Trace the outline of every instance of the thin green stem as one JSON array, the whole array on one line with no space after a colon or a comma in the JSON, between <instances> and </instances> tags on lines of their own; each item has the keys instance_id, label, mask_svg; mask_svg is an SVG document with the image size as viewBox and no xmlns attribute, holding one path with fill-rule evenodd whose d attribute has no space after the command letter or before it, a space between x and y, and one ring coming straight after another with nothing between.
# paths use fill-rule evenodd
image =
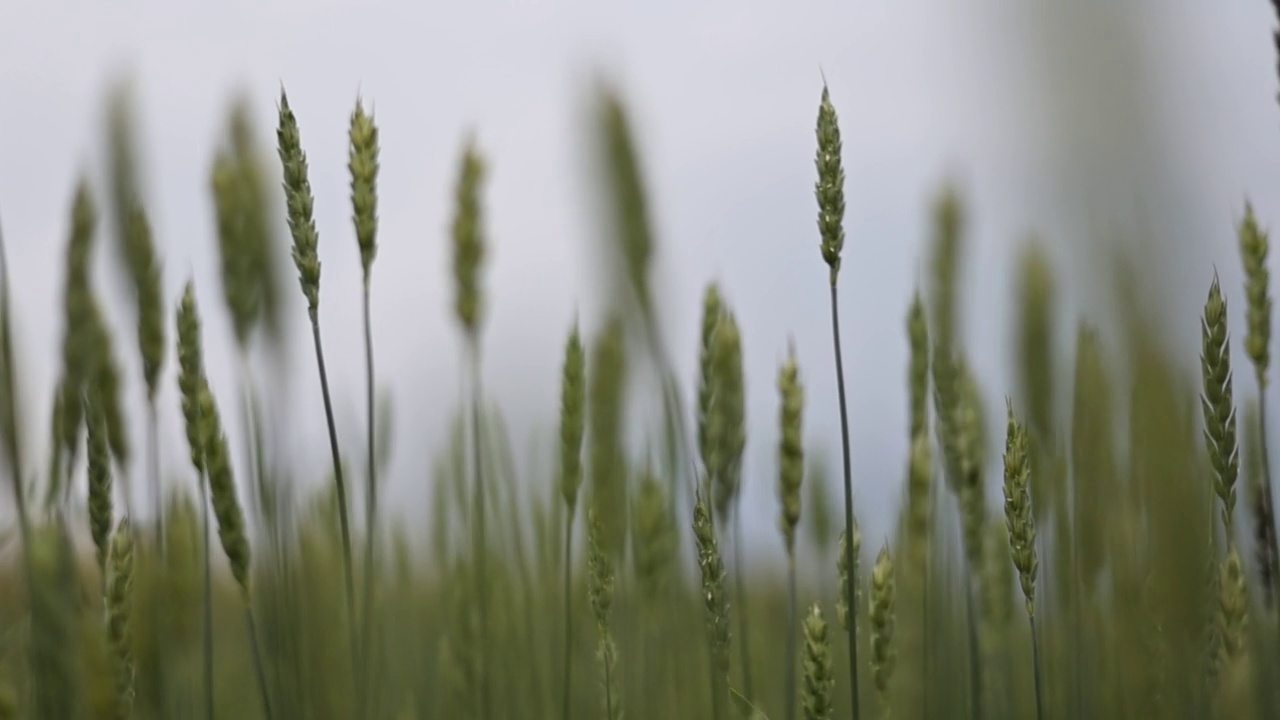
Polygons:
<instances>
[{"instance_id":1,"label":"thin green stem","mask_svg":"<svg viewBox=\"0 0 1280 720\"><path fill-rule=\"evenodd\" d=\"M372 629L374 615L372 606L376 559L377 478L375 438L375 373L370 308L370 283L366 272L363 296L363 311L366 366L367 456L366 541L365 545L364 594L362 609L362 630L360 634L363 645L362 654L366 659L372 657L374 641ZM368 702L370 677L369 668L365 667L361 673L361 681L365 686L360 695ZM361 712L367 712L369 707L362 707Z\"/></svg>"},{"instance_id":2,"label":"thin green stem","mask_svg":"<svg viewBox=\"0 0 1280 720\"><path fill-rule=\"evenodd\" d=\"M789 548L787 553L788 571L788 600L787 631L785 665L785 695L786 711L785 716L786 720L795 720L797 707L796 689L797 675L795 663L797 656L797 628L798 622L797 613L798 609L796 567L794 548Z\"/></svg>"},{"instance_id":3,"label":"thin green stem","mask_svg":"<svg viewBox=\"0 0 1280 720\"><path fill-rule=\"evenodd\" d=\"M614 703L612 695L613 682L612 677L612 668L609 654L605 652L604 663L606 706L606 720L615 720Z\"/></svg>"},{"instance_id":4,"label":"thin green stem","mask_svg":"<svg viewBox=\"0 0 1280 720\"><path fill-rule=\"evenodd\" d=\"M968 630L970 695L971 717L975 720L981 720L983 716L982 688L983 684L982 671L979 643L978 619L975 610L978 588L974 579L969 579L966 595L966 610ZM976 577L977 568L970 568L971 578Z\"/></svg>"},{"instance_id":5,"label":"thin green stem","mask_svg":"<svg viewBox=\"0 0 1280 720\"><path fill-rule=\"evenodd\" d=\"M1040 654L1038 634L1034 615L1028 617L1030 622L1031 639L1033 650L1033 668L1034 676L1037 720L1044 720L1043 704L1042 699L1042 687Z\"/></svg>"},{"instance_id":6,"label":"thin green stem","mask_svg":"<svg viewBox=\"0 0 1280 720\"><path fill-rule=\"evenodd\" d=\"M203 592L203 671L206 720L211 720L215 717L213 616L212 605L211 539L210 526L210 516L207 481L202 471L199 478L202 516L202 544L204 581Z\"/></svg>"},{"instance_id":7,"label":"thin green stem","mask_svg":"<svg viewBox=\"0 0 1280 720\"><path fill-rule=\"evenodd\" d=\"M167 556L166 552L164 526L164 505L160 473L160 456L158 422L158 415L155 399L152 395L148 400L148 432L149 452L148 456L149 466L148 471L150 475L155 513L155 538L156 546L162 558Z\"/></svg>"},{"instance_id":8,"label":"thin green stem","mask_svg":"<svg viewBox=\"0 0 1280 720\"><path fill-rule=\"evenodd\" d=\"M481 720L487 720L490 716L488 646L488 616L486 527L485 522L485 498L482 463L482 442L480 362L479 342L473 339L471 344L473 377L472 381L472 425L474 486L475 540L479 621Z\"/></svg>"},{"instance_id":9,"label":"thin green stem","mask_svg":"<svg viewBox=\"0 0 1280 720\"><path fill-rule=\"evenodd\" d=\"M266 720L273 720L274 716L262 658L259 636L253 611L248 596L245 600L246 621L251 642L252 657Z\"/></svg>"},{"instance_id":10,"label":"thin green stem","mask_svg":"<svg viewBox=\"0 0 1280 720\"><path fill-rule=\"evenodd\" d=\"M564 555L564 638L562 704L564 720L570 720L571 687L572 676L571 669L572 633L573 624L572 619L572 589L571 582L572 532L575 509L572 505L568 508L565 531Z\"/></svg>"},{"instance_id":11,"label":"thin green stem","mask_svg":"<svg viewBox=\"0 0 1280 720\"><path fill-rule=\"evenodd\" d=\"M345 483L322 345L318 316L314 311L311 315L313 339L330 443L338 507L344 566L345 595L347 608L353 679L359 692L360 688L359 675L362 666L359 660L359 647L356 632L357 617L355 611L354 586L350 534ZM357 697L357 702L362 706L362 699Z\"/></svg>"},{"instance_id":12,"label":"thin green stem","mask_svg":"<svg viewBox=\"0 0 1280 720\"><path fill-rule=\"evenodd\" d=\"M746 697L755 701L751 670L751 656L748 637L747 596L744 580L744 565L742 551L741 489L734 501L734 517L733 534L735 589L737 597L740 641L739 646L743 677L743 691Z\"/></svg>"},{"instance_id":13,"label":"thin green stem","mask_svg":"<svg viewBox=\"0 0 1280 720\"><path fill-rule=\"evenodd\" d=\"M830 289L832 328L840 414L843 464L845 526L848 537L852 540L853 526L851 463L847 406L839 326L837 285L833 273ZM858 683L857 614L856 607L850 607L847 633L850 659L850 684L852 717L856 720L860 717L859 688ZM852 542L846 542L846 563L849 569L846 581L846 596L854 604L857 568Z\"/></svg>"},{"instance_id":14,"label":"thin green stem","mask_svg":"<svg viewBox=\"0 0 1280 720\"><path fill-rule=\"evenodd\" d=\"M1276 576L1280 568L1280 550L1277 546L1277 533L1274 514L1274 503L1268 449L1266 384L1263 377L1260 373L1258 377L1259 391L1259 455L1263 496L1266 507L1266 520L1269 526L1263 529L1270 534L1266 539L1268 545L1267 549L1270 565L1269 571L1270 595L1279 620L1280 618L1280 577Z\"/></svg>"}]
</instances>

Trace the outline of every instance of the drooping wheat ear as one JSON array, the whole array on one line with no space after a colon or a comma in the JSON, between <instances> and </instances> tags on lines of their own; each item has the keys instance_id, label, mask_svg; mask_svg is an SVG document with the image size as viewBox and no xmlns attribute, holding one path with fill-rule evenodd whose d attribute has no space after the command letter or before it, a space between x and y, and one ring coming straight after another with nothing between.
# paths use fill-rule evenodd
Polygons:
<instances>
[{"instance_id":1,"label":"drooping wheat ear","mask_svg":"<svg viewBox=\"0 0 1280 720\"><path fill-rule=\"evenodd\" d=\"M849 630L856 618L851 617L850 608L856 607L861 597L861 590L858 580L858 567L862 538L856 519L853 527L852 548L848 542L848 533L842 531L839 541L839 556L837 560L837 567L840 583L840 587L836 605L837 617L843 629ZM853 603L849 601L847 588L853 586ZM852 571L848 560L849 556L853 559Z\"/></svg>"},{"instance_id":2,"label":"drooping wheat ear","mask_svg":"<svg viewBox=\"0 0 1280 720\"><path fill-rule=\"evenodd\" d=\"M704 293L700 339L699 370L697 389L697 439L699 455L703 463L709 482L712 475L712 467L716 462L713 458L714 450L711 445L711 411L715 386L714 366L715 332L723 316L724 309L719 286L715 283L710 283Z\"/></svg>"},{"instance_id":3,"label":"drooping wheat ear","mask_svg":"<svg viewBox=\"0 0 1280 720\"><path fill-rule=\"evenodd\" d=\"M72 465L83 424L82 395L92 369L94 337L94 304L90 278L92 246L97 214L87 180L81 179L76 188L71 215L71 228L67 251L63 305L64 317L64 331L62 345L62 370L60 407L61 453L67 456L66 469ZM55 476L51 481L51 501L59 494L65 480Z\"/></svg>"},{"instance_id":4,"label":"drooping wheat ear","mask_svg":"<svg viewBox=\"0 0 1280 720\"><path fill-rule=\"evenodd\" d=\"M815 160L818 178L815 188L819 206L818 228L820 232L822 257L830 269L830 283L835 286L841 263L841 254L844 242L843 220L845 212L844 187L845 176L842 166L842 144L837 114L831 101L828 87L824 84L819 109L816 129L817 143L817 154Z\"/></svg>"},{"instance_id":5,"label":"drooping wheat ear","mask_svg":"<svg viewBox=\"0 0 1280 720\"><path fill-rule=\"evenodd\" d=\"M87 393L84 410L87 427L88 493L88 504L91 535L96 548L99 569L105 582L112 526L112 480L110 452L106 428L106 418L97 393Z\"/></svg>"},{"instance_id":6,"label":"drooping wheat ear","mask_svg":"<svg viewBox=\"0 0 1280 720\"><path fill-rule=\"evenodd\" d=\"M132 98L122 85L112 93L108 114L108 159L111 196L117 253L123 261L131 282L137 313L137 339L149 400L154 399L159 383L159 376L166 352L161 268L145 209L137 175L137 152L131 103Z\"/></svg>"},{"instance_id":7,"label":"drooping wheat ear","mask_svg":"<svg viewBox=\"0 0 1280 720\"><path fill-rule=\"evenodd\" d=\"M127 468L130 458L130 444L127 424L123 413L121 397L121 375L114 351L112 337L97 303L91 302L92 351L90 373L85 391L88 394L96 394L100 409L104 416L107 437L113 459L121 466Z\"/></svg>"},{"instance_id":8,"label":"drooping wheat ear","mask_svg":"<svg viewBox=\"0 0 1280 720\"><path fill-rule=\"evenodd\" d=\"M287 220L293 240L292 256L299 275L301 289L307 300L309 314L314 318L318 313L321 266L318 256L318 236L313 215L314 199L309 182L307 157L301 145L300 132L296 118L288 102L287 95L282 87L278 110L277 144L279 157L283 168L283 186L287 203Z\"/></svg>"},{"instance_id":9,"label":"drooping wheat ear","mask_svg":"<svg viewBox=\"0 0 1280 720\"><path fill-rule=\"evenodd\" d=\"M204 441L200 412L200 396L204 375L201 336L201 323L195 299L193 283L187 280L177 311L177 353L179 364L178 383L181 399L181 404L192 465L199 475L203 476L205 470Z\"/></svg>"},{"instance_id":10,"label":"drooping wheat ear","mask_svg":"<svg viewBox=\"0 0 1280 720\"><path fill-rule=\"evenodd\" d=\"M250 108L245 100L240 99L232 106L228 120L228 143L216 153L212 171L211 186L215 203L224 298L231 316L236 339L241 348L246 347L254 330L266 321L269 329L279 324L274 245L272 235L272 216L266 191L265 175L252 127Z\"/></svg>"},{"instance_id":11,"label":"drooping wheat ear","mask_svg":"<svg viewBox=\"0 0 1280 720\"><path fill-rule=\"evenodd\" d=\"M1210 460L1215 474L1214 491L1221 503L1221 515L1227 539L1233 538L1233 513L1236 500L1235 485L1237 480L1239 460L1236 436L1236 415L1232 395L1232 380L1227 324L1227 304L1221 293L1216 273L1207 298L1202 321L1202 348L1201 361L1204 389L1201 400L1205 425L1204 435Z\"/></svg>"},{"instance_id":12,"label":"drooping wheat ear","mask_svg":"<svg viewBox=\"0 0 1280 720\"><path fill-rule=\"evenodd\" d=\"M884 717L890 717L889 686L896 663L896 649L894 645L895 615L895 597L896 591L892 556L887 543L879 552L871 577L871 593L869 614L871 627L871 661L876 687L881 699Z\"/></svg>"},{"instance_id":13,"label":"drooping wheat ear","mask_svg":"<svg viewBox=\"0 0 1280 720\"><path fill-rule=\"evenodd\" d=\"M107 626L115 677L115 717L119 720L127 720L131 717L134 700L134 661L132 649L133 639L131 620L133 593L134 549L130 524L127 517L122 519L112 538L110 579L107 600Z\"/></svg>"},{"instance_id":14,"label":"drooping wheat ear","mask_svg":"<svg viewBox=\"0 0 1280 720\"><path fill-rule=\"evenodd\" d=\"M1243 563L1235 544L1231 543L1221 565L1219 585L1219 598L1220 652L1223 665L1228 666L1241 658L1247 653L1246 636L1248 597Z\"/></svg>"},{"instance_id":15,"label":"drooping wheat ear","mask_svg":"<svg viewBox=\"0 0 1280 720\"><path fill-rule=\"evenodd\" d=\"M716 519L727 519L741 491L741 463L745 445L745 394L740 330L733 313L727 309L714 334L714 357L715 392L712 400L713 436L719 436L713 442L721 448L717 454L721 457L718 475L713 478L714 506Z\"/></svg>"},{"instance_id":16,"label":"drooping wheat ear","mask_svg":"<svg viewBox=\"0 0 1280 720\"><path fill-rule=\"evenodd\" d=\"M377 251L376 235L377 229L377 177L379 170L379 132L372 115L366 112L361 101L358 100L351 116L349 130L349 158L348 167L351 178L351 197L353 208L353 220L361 256L363 272L367 282Z\"/></svg>"},{"instance_id":17,"label":"drooping wheat ear","mask_svg":"<svg viewBox=\"0 0 1280 720\"><path fill-rule=\"evenodd\" d=\"M239 585L246 603L250 595L250 551L242 512L238 497L226 439L215 399L206 379L202 379L199 394L199 409L200 425L203 432L202 443L205 459L211 498L221 543L229 562L235 579Z\"/></svg>"},{"instance_id":18,"label":"drooping wheat ear","mask_svg":"<svg viewBox=\"0 0 1280 720\"><path fill-rule=\"evenodd\" d=\"M802 694L802 703L805 720L831 720L833 713L832 691L835 683L832 660L826 622L819 606L815 603L803 620L803 628L805 640L803 663L804 673L804 682Z\"/></svg>"},{"instance_id":19,"label":"drooping wheat ear","mask_svg":"<svg viewBox=\"0 0 1280 720\"><path fill-rule=\"evenodd\" d=\"M779 414L780 437L779 448L779 495L781 503L780 525L788 555L794 553L795 535L801 513L801 487L804 476L804 457L802 424L805 395L804 387L800 379L794 346L789 349L788 358L779 371L777 385L781 398Z\"/></svg>"},{"instance_id":20,"label":"drooping wheat ear","mask_svg":"<svg viewBox=\"0 0 1280 720\"><path fill-rule=\"evenodd\" d=\"M452 227L453 249L453 265L455 285L455 310L459 322L470 339L477 335L484 308L479 276L486 254L486 239L480 192L486 173L485 163L474 143L469 141L464 148L458 171L455 196L455 214Z\"/></svg>"},{"instance_id":21,"label":"drooping wheat ear","mask_svg":"<svg viewBox=\"0 0 1280 720\"><path fill-rule=\"evenodd\" d=\"M586 417L585 356L576 322L566 343L562 373L560 439L560 489L567 509L564 532L564 642L562 688L562 707L564 720L569 719L572 676L570 665L572 644L572 541L574 517L583 474L582 463L582 449Z\"/></svg>"},{"instance_id":22,"label":"drooping wheat ear","mask_svg":"<svg viewBox=\"0 0 1280 720\"><path fill-rule=\"evenodd\" d=\"M1026 429L1015 417L1011 401L1008 401L1008 413L1004 463L1004 506L1011 558L1017 570L1028 617L1034 617L1035 582L1038 570L1038 560L1036 552L1036 530L1029 492L1030 482L1030 464L1028 454L1028 442Z\"/></svg>"},{"instance_id":23,"label":"drooping wheat ear","mask_svg":"<svg viewBox=\"0 0 1280 720\"><path fill-rule=\"evenodd\" d=\"M651 316L649 276L653 253L653 240L640 162L635 145L630 121L621 97L615 92L606 89L600 96L599 116L601 147L609 192L608 199L614 224L613 229L619 245L615 250L621 258L626 276L642 315L647 319Z\"/></svg>"},{"instance_id":24,"label":"drooping wheat ear","mask_svg":"<svg viewBox=\"0 0 1280 720\"><path fill-rule=\"evenodd\" d=\"M614 563L600 542L601 526L593 506L587 512L588 566L588 594L597 626L598 642L597 656L601 667L601 681L605 703L604 712L606 720L616 720L621 717L620 681L618 676L616 650L610 628L610 615L614 590Z\"/></svg>"},{"instance_id":25,"label":"drooping wheat ear","mask_svg":"<svg viewBox=\"0 0 1280 720\"><path fill-rule=\"evenodd\" d=\"M723 720L728 710L728 676L730 660L730 631L727 599L724 584L725 568L719 549L706 499L698 495L694 509L693 525L705 612L704 613L711 664L713 704L714 713L717 720Z\"/></svg>"},{"instance_id":26,"label":"drooping wheat ear","mask_svg":"<svg viewBox=\"0 0 1280 720\"><path fill-rule=\"evenodd\" d=\"M1024 249L1021 257L1019 274L1020 318L1018 325L1020 352L1020 383L1021 391L1027 402L1029 428L1042 443L1049 443L1054 436L1054 398L1055 368L1053 346L1055 326L1056 290L1050 262L1042 245L1032 239Z\"/></svg>"},{"instance_id":27,"label":"drooping wheat ear","mask_svg":"<svg viewBox=\"0 0 1280 720\"><path fill-rule=\"evenodd\" d=\"M907 323L910 351L908 382L910 402L909 427L910 437L914 438L928 433L928 404L930 359L928 323L921 294L918 290L914 293L908 312Z\"/></svg>"},{"instance_id":28,"label":"drooping wheat ear","mask_svg":"<svg viewBox=\"0 0 1280 720\"><path fill-rule=\"evenodd\" d=\"M780 430L779 453L779 475L780 525L787 554L788 582L788 615L786 669L786 718L794 718L796 700L794 662L796 655L796 633L795 620L798 610L795 563L795 536L802 510L801 489L804 477L803 419L804 387L800 380L794 345L790 344L788 358L779 371L777 385L780 396L779 422Z\"/></svg>"},{"instance_id":29,"label":"drooping wheat ear","mask_svg":"<svg viewBox=\"0 0 1280 720\"><path fill-rule=\"evenodd\" d=\"M595 342L589 362L587 408L591 502L601 524L601 544L610 557L617 559L622 556L626 534L626 473L622 447L623 416L627 377L626 334L622 319L614 315L606 324Z\"/></svg>"}]
</instances>

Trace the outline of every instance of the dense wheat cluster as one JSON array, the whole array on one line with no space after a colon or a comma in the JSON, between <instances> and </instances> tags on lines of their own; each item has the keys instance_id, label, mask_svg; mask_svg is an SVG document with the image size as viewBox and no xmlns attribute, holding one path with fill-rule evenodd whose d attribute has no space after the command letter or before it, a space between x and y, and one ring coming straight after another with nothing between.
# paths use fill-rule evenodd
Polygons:
<instances>
[{"instance_id":1,"label":"dense wheat cluster","mask_svg":"<svg viewBox=\"0 0 1280 720\"><path fill-rule=\"evenodd\" d=\"M489 166L500 163L474 135L459 136L452 207L436 240L450 255L451 310L467 375L450 438L431 463L432 507L421 547L385 506L386 422L379 406L370 306L380 241L378 200L383 134L363 99L354 100L347 138L350 228L317 227L303 124L280 90L274 154L260 146L246 99L231 106L207 177L221 288L163 288L164 238L154 237L138 175L138 142L129 94L116 92L105 116L107 172L68 180L60 351L51 427L34 428L20 399L23 353L10 330L17 305L0 245L0 469L15 528L0 590L0 718L245 718L403 720L414 718L902 719L1280 718L1280 574L1267 427L1272 310L1268 225L1243 197L1235 238L1245 282L1232 288L1204 267L1199 357L1182 357L1136 305L1107 320L1069 315L1052 252L1032 241L1015 261L1014 372L1005 398L980 384L970 336L961 327L967 210L961 188L944 185L933 201L920 286L911 289L898 337L871 337L840 322L841 281L863 239L847 233L840 98L815 87L813 224L804 238L779 238L829 295L830 346L837 393L811 393L793 339L759 337L721 284L708 281L701 301L696 378L678 376L654 299L655 233L643 164L624 97L606 86L595 93L593 145L608 231L601 236L602 303L556 321L566 332L559 385L551 468L519 463L485 379ZM301 293L315 355L311 389L323 397L327 476L285 492L277 436L264 432L275 396L253 369L261 354L278 352L285 292ZM846 353L873 353L894 342L910 352L899 380L909 421L896 477L854 477L849 417L876 423L876 408L849 406L845 387L885 379L844 375ZM363 307L363 441L351 447L337 432L321 327L321 299ZM318 254L320 239L354 243L361 259L361 298L329 298ZM212 382L201 315L227 314L239 359L230 388ZM806 413L816 406L840 412L840 481L827 483L825 459L805 441ZM748 407L744 355L768 351L779 357L767 407ZM128 302L112 306L92 280L102 244L112 244ZM776 523L756 524L741 506L744 483L771 487ZM787 560L778 576L753 569L747 537L775 541ZM160 422L181 421L181 467L162 467ZM899 487L900 508L859 507L857 489L873 484ZM885 512L889 536L864 540L858 521ZM291 254L298 286L277 281L275 255ZM769 473L746 464L747 447L769 448ZM634 413L640 391L658 399L660 415ZM124 378L120 353L136 353L141 378ZM145 488L153 507L130 507L131 487ZM146 417L131 417L129 392L139 392Z\"/></svg>"}]
</instances>

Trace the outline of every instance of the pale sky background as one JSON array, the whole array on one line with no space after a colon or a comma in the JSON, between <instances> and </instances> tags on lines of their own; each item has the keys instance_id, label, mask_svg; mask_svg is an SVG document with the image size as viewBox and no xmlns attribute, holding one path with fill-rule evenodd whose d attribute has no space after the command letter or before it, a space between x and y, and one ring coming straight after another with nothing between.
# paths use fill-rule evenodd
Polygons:
<instances>
[{"instance_id":1,"label":"pale sky background","mask_svg":"<svg viewBox=\"0 0 1280 720\"><path fill-rule=\"evenodd\" d=\"M101 173L102 103L111 81L125 74L137 87L150 212L165 265L166 298L171 308L186 277L194 276L206 321L207 362L226 415L235 416L235 363L218 280L208 172L230 100L241 91L252 100L264 149L274 150L275 105L281 83L287 87L310 162L323 267L321 317L347 454L353 466L362 462L363 392L358 254L349 218L345 130L357 93L373 107L381 130L380 249L374 272L374 319L379 383L395 389L395 457L385 479L391 509L415 521L429 519L429 455L440 448L459 395L461 342L452 321L447 231L452 183L462 139L473 130L492 167L486 200L492 241L484 371L489 395L502 400L521 460L537 445L542 465L526 473L540 483L549 475L563 338L577 310L590 329L597 311L585 256L592 239L585 114L592 79L610 77L622 88L637 130L660 246L657 272L667 340L688 389L694 378L699 302L706 281L719 279L743 326L749 394L748 525L764 559L781 553L775 530L776 369L793 334L808 387L807 433L836 469L839 437L823 265L816 245L813 126L824 74L841 118L847 186L847 240L841 284L857 504L870 542L888 532L902 483L906 438L904 313L922 266L930 199L947 178L960 182L971 217L965 305L966 341L993 408L1016 389L1006 375L1011 347L1004 325L1012 310L1011 261L1020 242L1034 230L1066 261L1105 231L1144 233L1179 248L1158 259L1182 353L1195 363L1198 311L1214 265L1237 297L1240 273L1232 229L1248 194L1266 226L1280 217L1280 125L1270 3L923 1L818 3L526 2L504 3L70 3L0 3L0 219L8 249L23 371L28 444L43 454L61 327L60 299L69 204L77 172ZM274 389L292 411L287 430L298 475L319 482L328 469L327 444L304 306L290 281L293 364ZM163 396L164 469L171 483L190 482L170 353ZM113 306L136 418L144 418L129 315ZM1115 309L1084 285L1074 285L1072 312L1103 318ZM101 243L99 287L108 287L108 244ZM1075 263L1076 280L1089 280L1089 266Z\"/></svg>"}]
</instances>

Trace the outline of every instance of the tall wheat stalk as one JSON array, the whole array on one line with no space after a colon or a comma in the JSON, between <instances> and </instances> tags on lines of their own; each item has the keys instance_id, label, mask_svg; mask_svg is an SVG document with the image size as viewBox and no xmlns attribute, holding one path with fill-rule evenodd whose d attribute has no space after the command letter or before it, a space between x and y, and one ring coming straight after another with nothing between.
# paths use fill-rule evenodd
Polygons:
<instances>
[{"instance_id":1,"label":"tall wheat stalk","mask_svg":"<svg viewBox=\"0 0 1280 720\"><path fill-rule=\"evenodd\" d=\"M844 174L841 157L842 147L836 111L830 100L828 89L824 82L817 122L817 147L816 164L818 175L815 191L819 207L818 224L820 232L822 256L829 269L831 319L841 426L845 522L846 533L851 533L854 525L848 417L839 324L837 282L844 239L843 221L845 210L844 189ZM850 689L854 720L860 717L857 650L857 613L851 611L847 628L850 663ZM845 579L847 597L855 598L856 561L851 544L847 544L845 561L852 570Z\"/></svg>"},{"instance_id":2,"label":"tall wheat stalk","mask_svg":"<svg viewBox=\"0 0 1280 720\"><path fill-rule=\"evenodd\" d=\"M484 476L482 464L482 411L480 325L483 313L483 299L479 283L479 276L486 252L485 228L480 199L480 191L485 175L484 161L473 142L467 141L461 158L457 183L455 213L452 229L456 315L465 337L471 372L471 416L472 420L474 548L477 571L477 602L480 618L479 637L481 677L480 696L481 719L490 718L489 676L491 669L489 662L489 616L487 540Z\"/></svg>"},{"instance_id":3,"label":"tall wheat stalk","mask_svg":"<svg viewBox=\"0 0 1280 720\"><path fill-rule=\"evenodd\" d=\"M373 608L374 586L376 579L376 561L378 490L375 415L375 373L370 303L372 266L377 253L377 177L379 169L379 150L378 129L372 116L365 112L362 101L358 100L350 119L349 136L349 163L352 216L361 257L363 288L362 296L366 373L367 456L366 531L361 641L363 646L360 654L366 661L359 681L364 687L357 697L364 697L365 705L360 708L361 713L369 713L372 700L368 686L374 657Z\"/></svg>"},{"instance_id":4,"label":"tall wheat stalk","mask_svg":"<svg viewBox=\"0 0 1280 720\"><path fill-rule=\"evenodd\" d=\"M347 494L323 350L318 313L321 264L318 258L318 237L313 216L314 201L308 177L307 159L301 145L300 133L296 118L288 103L287 95L282 87L278 109L279 121L277 132L278 152L283 168L283 184L288 206L287 218L293 241L293 259L298 271L301 289L306 299L328 431L341 534L345 592L353 682L361 689L360 675L362 671L357 625ZM358 705L363 707L362 698L357 698Z\"/></svg>"}]
</instances>

